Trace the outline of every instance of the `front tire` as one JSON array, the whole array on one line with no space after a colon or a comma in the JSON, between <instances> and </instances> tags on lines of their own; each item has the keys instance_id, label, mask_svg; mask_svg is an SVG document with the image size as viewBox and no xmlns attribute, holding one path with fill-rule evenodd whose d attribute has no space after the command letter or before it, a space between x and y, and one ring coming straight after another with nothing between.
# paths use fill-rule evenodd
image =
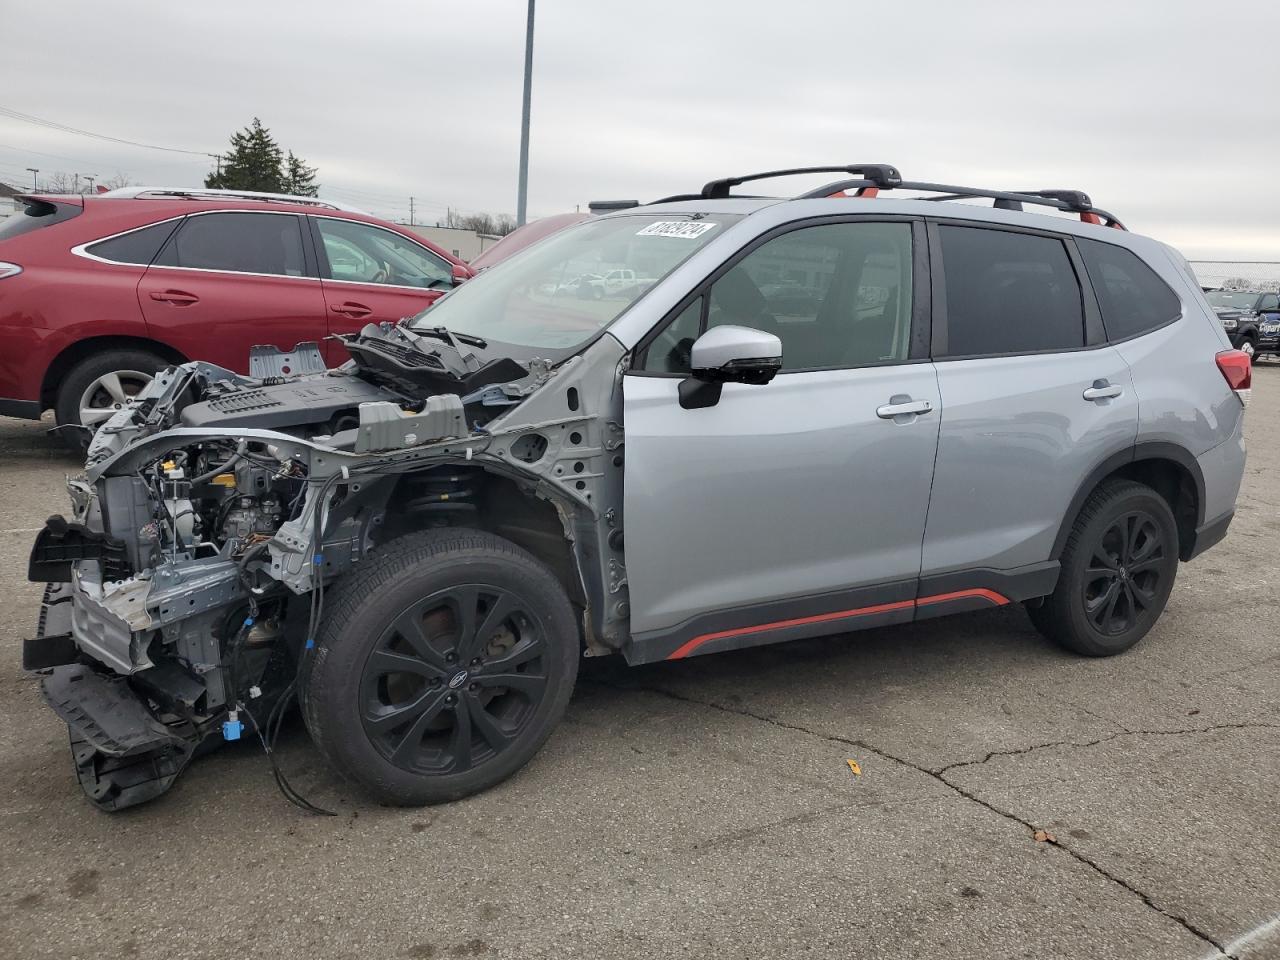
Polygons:
<instances>
[{"instance_id":1,"label":"front tire","mask_svg":"<svg viewBox=\"0 0 1280 960\"><path fill-rule=\"evenodd\" d=\"M1163 611L1176 576L1179 549L1176 523L1167 502L1151 488L1133 481L1117 480L1104 484L1090 496L1075 523L1061 557L1061 571L1057 588L1039 607L1028 607L1029 618L1041 633L1068 649L1085 656L1110 656L1131 648L1149 631Z\"/></svg>"},{"instance_id":2,"label":"front tire","mask_svg":"<svg viewBox=\"0 0 1280 960\"><path fill-rule=\"evenodd\" d=\"M303 678L303 716L316 746L331 765L382 802L393 805L420 805L456 800L496 785L524 765L538 751L562 716L574 687L580 653L579 632L573 609L559 582L546 566L518 546L485 531L449 528L410 535L388 543L368 562L328 592L325 621Z\"/></svg>"},{"instance_id":3,"label":"front tire","mask_svg":"<svg viewBox=\"0 0 1280 960\"><path fill-rule=\"evenodd\" d=\"M75 365L64 375L56 393L55 410L57 424L73 428L61 431L64 439L73 450L81 452L87 448L91 433L74 428L83 425L93 431L123 406L129 397L136 396L157 372L171 365L169 361L152 352L138 349L114 349L86 358Z\"/></svg>"}]
</instances>

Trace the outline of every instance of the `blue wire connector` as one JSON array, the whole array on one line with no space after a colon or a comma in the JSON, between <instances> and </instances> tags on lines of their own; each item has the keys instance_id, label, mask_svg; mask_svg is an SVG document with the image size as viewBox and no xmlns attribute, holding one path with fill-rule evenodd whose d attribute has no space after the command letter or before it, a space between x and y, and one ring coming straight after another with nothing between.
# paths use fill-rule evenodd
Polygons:
<instances>
[{"instance_id":1,"label":"blue wire connector","mask_svg":"<svg viewBox=\"0 0 1280 960\"><path fill-rule=\"evenodd\" d=\"M243 724L238 718L238 713L235 709L228 712L228 718L222 723L222 733L225 741L231 741L240 739L243 731Z\"/></svg>"}]
</instances>

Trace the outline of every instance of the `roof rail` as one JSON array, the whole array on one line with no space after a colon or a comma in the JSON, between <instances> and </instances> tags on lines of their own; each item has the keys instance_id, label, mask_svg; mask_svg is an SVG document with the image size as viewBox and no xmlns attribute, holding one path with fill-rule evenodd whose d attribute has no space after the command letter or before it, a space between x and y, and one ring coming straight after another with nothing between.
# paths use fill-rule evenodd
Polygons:
<instances>
[{"instance_id":1,"label":"roof rail","mask_svg":"<svg viewBox=\"0 0 1280 960\"><path fill-rule=\"evenodd\" d=\"M110 190L94 195L99 198L152 199L164 198L199 199L236 199L295 203L355 213L366 213L359 208L338 202L314 197L255 191L248 191L212 188L184 188L129 186Z\"/></svg>"},{"instance_id":2,"label":"roof rail","mask_svg":"<svg viewBox=\"0 0 1280 960\"><path fill-rule=\"evenodd\" d=\"M731 188L747 182L791 175L834 172L852 174L853 178L836 181L798 195L795 199L819 198L852 196L866 198L876 197L882 190L903 189L940 194L922 199L936 201L978 198L992 198L995 208L1022 211L1024 202L1079 214L1081 221L1122 229L1126 229L1116 216L1094 206L1086 193L1076 190L1054 189L1018 191L1004 191L903 180L897 168L887 164L853 164L845 166L825 166L779 170L720 179L707 183L697 195L681 195L665 198L656 203L702 199L722 199L740 195L731 194Z\"/></svg>"}]
</instances>

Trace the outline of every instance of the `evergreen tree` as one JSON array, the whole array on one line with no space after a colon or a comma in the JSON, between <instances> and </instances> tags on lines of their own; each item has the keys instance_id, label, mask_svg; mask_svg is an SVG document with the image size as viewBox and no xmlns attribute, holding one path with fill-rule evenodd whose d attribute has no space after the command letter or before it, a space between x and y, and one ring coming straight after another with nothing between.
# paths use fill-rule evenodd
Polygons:
<instances>
[{"instance_id":1,"label":"evergreen tree","mask_svg":"<svg viewBox=\"0 0 1280 960\"><path fill-rule=\"evenodd\" d=\"M283 184L283 192L294 195L312 197L317 196L319 186L315 181L317 171L315 167L308 166L299 158L294 155L292 151L288 151L284 165L282 178Z\"/></svg>"},{"instance_id":2,"label":"evergreen tree","mask_svg":"<svg viewBox=\"0 0 1280 960\"><path fill-rule=\"evenodd\" d=\"M286 192L286 178L302 173L306 175L302 185L314 191L315 187L310 183L316 172L290 153L289 158L291 166L287 171L284 167L284 153L257 116L249 127L232 135L230 152L222 157L220 169L206 177L205 186L211 188L273 192Z\"/></svg>"}]
</instances>

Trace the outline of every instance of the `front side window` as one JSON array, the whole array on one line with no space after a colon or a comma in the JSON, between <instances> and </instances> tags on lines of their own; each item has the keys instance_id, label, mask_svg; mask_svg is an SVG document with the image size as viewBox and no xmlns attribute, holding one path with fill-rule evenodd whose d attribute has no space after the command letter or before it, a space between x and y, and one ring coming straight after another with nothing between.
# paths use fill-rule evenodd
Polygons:
<instances>
[{"instance_id":1,"label":"front side window","mask_svg":"<svg viewBox=\"0 0 1280 960\"><path fill-rule=\"evenodd\" d=\"M191 215L183 223L155 261L156 265L211 270L300 277L306 274L300 220L297 215L262 213L228 213Z\"/></svg>"},{"instance_id":2,"label":"front side window","mask_svg":"<svg viewBox=\"0 0 1280 960\"><path fill-rule=\"evenodd\" d=\"M451 286L453 266L423 247L391 231L358 222L327 218L316 218L329 266L328 278L337 280L427 288Z\"/></svg>"},{"instance_id":3,"label":"front side window","mask_svg":"<svg viewBox=\"0 0 1280 960\"><path fill-rule=\"evenodd\" d=\"M1257 309L1260 311L1275 311L1280 309L1280 295L1273 293L1263 296Z\"/></svg>"},{"instance_id":4,"label":"front side window","mask_svg":"<svg viewBox=\"0 0 1280 960\"><path fill-rule=\"evenodd\" d=\"M778 335L783 345L783 370L850 367L905 360L909 351L911 318L911 226L906 223L832 223L796 230L770 240L746 256L711 287L706 326L730 324L756 328Z\"/></svg>"},{"instance_id":5,"label":"front side window","mask_svg":"<svg viewBox=\"0 0 1280 960\"><path fill-rule=\"evenodd\" d=\"M958 357L1069 350L1083 347L1085 342L1081 288L1063 242L1054 238L1000 230L943 225L939 228L944 265L947 336L946 357Z\"/></svg>"},{"instance_id":6,"label":"front side window","mask_svg":"<svg viewBox=\"0 0 1280 960\"><path fill-rule=\"evenodd\" d=\"M1177 318L1181 313L1181 305L1175 294L1151 269L1129 250L1112 244L1078 238L1077 244L1098 300L1105 329L1110 340L1121 340L1153 330Z\"/></svg>"},{"instance_id":7,"label":"front side window","mask_svg":"<svg viewBox=\"0 0 1280 960\"><path fill-rule=\"evenodd\" d=\"M695 218L680 214L643 213L594 218L554 234L490 268L449 293L409 325L427 327L443 325L452 331L525 347L553 350L574 350L612 322L681 263L724 231L739 216L715 214Z\"/></svg>"}]
</instances>

